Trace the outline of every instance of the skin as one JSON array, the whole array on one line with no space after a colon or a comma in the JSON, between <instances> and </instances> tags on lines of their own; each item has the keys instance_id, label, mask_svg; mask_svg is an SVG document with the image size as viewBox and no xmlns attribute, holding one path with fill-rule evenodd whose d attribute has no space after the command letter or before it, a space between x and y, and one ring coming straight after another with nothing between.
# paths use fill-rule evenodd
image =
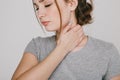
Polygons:
<instances>
[{"instance_id":1,"label":"skin","mask_svg":"<svg viewBox=\"0 0 120 80\"><path fill-rule=\"evenodd\" d=\"M55 48L43 61L39 62L38 61L34 55L28 52L24 54L14 74L13 75L12 80L48 80L48 79L52 73L56 68L58 65L68 53L72 51L76 51L78 50L85 45L87 41L87 37L84 34L83 30L81 26L76 24L76 20L74 12L75 12L75 9L78 3L77 4L77 0L70 0L70 2L69 3L65 3L64 0L57 0L59 4L62 16L62 20L63 22L62 27L62 31L60 34L60 22L59 13L55 3L54 0L45 0L42 2L37 1L39 0L34 0L34 2L36 6L36 13L37 17L41 22L48 21L50 22L46 24L48 25L43 24L46 30L49 31L56 31L57 33L57 37L59 34L59 37L57 41L56 39L57 45ZM120 78L114 78L111 80L120 80ZM72 24L69 24L69 21L72 20ZM47 7L45 7L49 5L49 4L53 4L51 6Z\"/></svg>"}]
</instances>

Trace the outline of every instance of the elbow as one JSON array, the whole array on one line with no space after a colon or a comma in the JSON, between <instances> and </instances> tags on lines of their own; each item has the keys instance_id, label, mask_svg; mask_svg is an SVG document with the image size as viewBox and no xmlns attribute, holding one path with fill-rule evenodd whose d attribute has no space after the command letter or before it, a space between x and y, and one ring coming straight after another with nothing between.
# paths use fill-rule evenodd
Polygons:
<instances>
[{"instance_id":1,"label":"elbow","mask_svg":"<svg viewBox=\"0 0 120 80\"><path fill-rule=\"evenodd\" d=\"M13 80L17 80L19 79L13 78L10 79Z\"/></svg>"},{"instance_id":2,"label":"elbow","mask_svg":"<svg viewBox=\"0 0 120 80\"><path fill-rule=\"evenodd\" d=\"M12 77L11 80L18 80L20 79L16 78Z\"/></svg>"},{"instance_id":3,"label":"elbow","mask_svg":"<svg viewBox=\"0 0 120 80\"><path fill-rule=\"evenodd\" d=\"M20 79L20 77L16 77L14 76L10 79L13 80L23 80L25 79Z\"/></svg>"},{"instance_id":4,"label":"elbow","mask_svg":"<svg viewBox=\"0 0 120 80\"><path fill-rule=\"evenodd\" d=\"M40 78L42 79L38 78L40 79L25 79L18 77L19 78L12 77L12 79L11 80L49 80L42 77Z\"/></svg>"}]
</instances>

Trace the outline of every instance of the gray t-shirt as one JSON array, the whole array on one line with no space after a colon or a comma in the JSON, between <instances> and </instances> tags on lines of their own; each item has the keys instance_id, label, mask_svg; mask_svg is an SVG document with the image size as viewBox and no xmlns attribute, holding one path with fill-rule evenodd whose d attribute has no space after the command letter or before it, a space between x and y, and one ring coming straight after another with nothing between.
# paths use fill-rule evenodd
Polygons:
<instances>
[{"instance_id":1,"label":"gray t-shirt","mask_svg":"<svg viewBox=\"0 0 120 80\"><path fill-rule=\"evenodd\" d=\"M49 80L109 80L113 77L119 75L120 75L120 56L116 48L113 44L100 40L94 38L90 36L88 36L88 40L86 44L81 50L74 52L70 52L62 61L54 71L50 77ZM33 38L28 44L25 49L24 52L30 52L34 55L35 55L38 60L41 61L53 50L56 46L55 36L51 36L51 37L44 38L40 37Z\"/></svg>"}]
</instances>

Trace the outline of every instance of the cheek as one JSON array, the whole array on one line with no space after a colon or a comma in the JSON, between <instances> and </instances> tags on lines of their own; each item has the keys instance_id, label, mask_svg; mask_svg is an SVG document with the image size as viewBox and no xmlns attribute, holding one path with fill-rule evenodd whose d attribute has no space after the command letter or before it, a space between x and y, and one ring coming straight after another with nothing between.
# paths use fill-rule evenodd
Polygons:
<instances>
[{"instance_id":1,"label":"cheek","mask_svg":"<svg viewBox=\"0 0 120 80\"><path fill-rule=\"evenodd\" d=\"M62 19L63 27L67 25L70 20L70 13L67 9L63 9L61 12L62 16Z\"/></svg>"},{"instance_id":2,"label":"cheek","mask_svg":"<svg viewBox=\"0 0 120 80\"><path fill-rule=\"evenodd\" d=\"M70 19L70 11L68 7L65 3L66 2L62 2L62 4L60 6L60 10L62 18L62 25L63 27L68 24L68 23Z\"/></svg>"},{"instance_id":3,"label":"cheek","mask_svg":"<svg viewBox=\"0 0 120 80\"><path fill-rule=\"evenodd\" d=\"M48 15L51 21L52 21L52 25L53 25L55 29L59 29L60 27L60 16L57 8L55 4L54 6L50 7L52 8L47 11L48 13Z\"/></svg>"},{"instance_id":4,"label":"cheek","mask_svg":"<svg viewBox=\"0 0 120 80\"><path fill-rule=\"evenodd\" d=\"M54 18L59 16L59 13L55 3L52 3L54 4L50 7L46 9L47 15L53 17L54 17Z\"/></svg>"}]
</instances>

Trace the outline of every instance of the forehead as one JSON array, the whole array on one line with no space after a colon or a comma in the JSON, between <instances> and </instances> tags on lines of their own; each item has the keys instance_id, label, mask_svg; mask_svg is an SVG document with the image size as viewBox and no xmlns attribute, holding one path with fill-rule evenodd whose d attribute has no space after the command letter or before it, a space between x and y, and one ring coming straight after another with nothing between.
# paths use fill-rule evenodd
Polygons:
<instances>
[{"instance_id":1,"label":"forehead","mask_svg":"<svg viewBox=\"0 0 120 80\"><path fill-rule=\"evenodd\" d=\"M33 2L42 2L46 0L44 0L33 0Z\"/></svg>"}]
</instances>

